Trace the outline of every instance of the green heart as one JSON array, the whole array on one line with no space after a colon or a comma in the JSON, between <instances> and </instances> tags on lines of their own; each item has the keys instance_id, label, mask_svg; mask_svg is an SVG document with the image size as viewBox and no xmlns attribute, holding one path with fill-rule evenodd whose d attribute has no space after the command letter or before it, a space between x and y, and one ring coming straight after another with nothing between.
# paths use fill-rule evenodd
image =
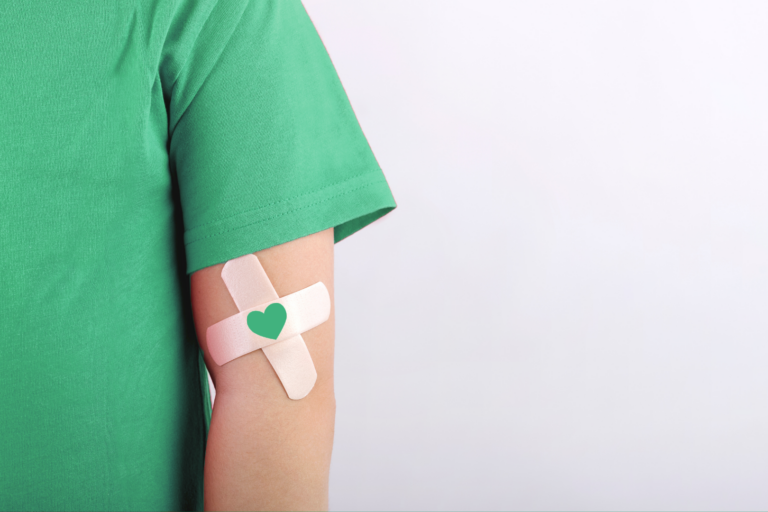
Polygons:
<instances>
[{"instance_id":1,"label":"green heart","mask_svg":"<svg viewBox=\"0 0 768 512\"><path fill-rule=\"evenodd\" d=\"M271 339L277 339L286 322L287 314L283 305L279 303L273 303L268 306L263 313L258 311L252 311L247 316L247 324L251 331L260 336Z\"/></svg>"}]
</instances>

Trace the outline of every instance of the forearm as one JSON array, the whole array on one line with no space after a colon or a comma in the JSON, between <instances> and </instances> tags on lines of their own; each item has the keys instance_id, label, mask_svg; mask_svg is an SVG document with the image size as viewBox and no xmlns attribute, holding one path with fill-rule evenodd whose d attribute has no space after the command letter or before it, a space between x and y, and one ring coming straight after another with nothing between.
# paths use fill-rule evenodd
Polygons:
<instances>
[{"instance_id":1,"label":"forearm","mask_svg":"<svg viewBox=\"0 0 768 512\"><path fill-rule=\"evenodd\" d=\"M327 321L302 334L318 374L314 389L301 400L290 400L262 350L254 351L218 367L210 358L205 337L207 327L238 312L221 278L221 265L206 268L192 275L193 309L198 336L216 389L216 395L207 446L205 468L205 510L322 510L328 507L328 478L333 440L335 405L333 386L334 303L333 298L333 229L256 253L278 295L282 297L320 281L328 288L331 298L331 315Z\"/></svg>"}]
</instances>

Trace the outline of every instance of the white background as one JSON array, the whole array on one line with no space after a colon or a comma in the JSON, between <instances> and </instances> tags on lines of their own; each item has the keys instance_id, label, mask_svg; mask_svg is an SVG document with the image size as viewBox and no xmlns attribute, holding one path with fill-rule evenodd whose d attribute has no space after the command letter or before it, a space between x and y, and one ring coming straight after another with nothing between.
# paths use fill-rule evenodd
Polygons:
<instances>
[{"instance_id":1,"label":"white background","mask_svg":"<svg viewBox=\"0 0 768 512\"><path fill-rule=\"evenodd\" d=\"M399 205L393 213L336 245L337 381L338 416L331 486L331 507L337 510L768 509L768 19L768 1L612 1L304 0Z\"/></svg>"}]
</instances>

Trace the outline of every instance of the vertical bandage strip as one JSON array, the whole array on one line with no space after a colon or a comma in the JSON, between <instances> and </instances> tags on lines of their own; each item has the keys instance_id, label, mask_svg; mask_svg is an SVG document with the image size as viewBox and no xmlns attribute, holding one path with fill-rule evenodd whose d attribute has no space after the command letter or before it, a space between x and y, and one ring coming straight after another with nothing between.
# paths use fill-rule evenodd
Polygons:
<instances>
[{"instance_id":1,"label":"vertical bandage strip","mask_svg":"<svg viewBox=\"0 0 768 512\"><path fill-rule=\"evenodd\" d=\"M317 373L310 355L302 336L298 335L261 348L278 376L289 398L296 400L303 398L312 390L317 378ZM227 262L222 270L222 278L235 303L240 311L247 310L278 299L279 297L255 254L248 254Z\"/></svg>"}]
</instances>

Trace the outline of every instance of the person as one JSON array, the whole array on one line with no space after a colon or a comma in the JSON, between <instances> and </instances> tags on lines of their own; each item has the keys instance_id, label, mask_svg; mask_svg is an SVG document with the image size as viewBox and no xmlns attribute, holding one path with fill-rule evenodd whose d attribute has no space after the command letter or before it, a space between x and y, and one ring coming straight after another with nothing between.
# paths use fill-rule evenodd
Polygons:
<instances>
[{"instance_id":1,"label":"person","mask_svg":"<svg viewBox=\"0 0 768 512\"><path fill-rule=\"evenodd\" d=\"M205 344L206 328L238 311L220 276L225 261L255 253L280 297L323 281L333 299L333 245L392 211L398 205L359 124L326 48L300 0L155 0L70 2L9 0L0 5L0 321L2 327L0 473L0 510L326 510L335 412L333 380L334 310L327 321L303 334L318 375L314 389L302 400L289 399L261 349L218 367L210 358ZM215 406L211 408L207 370L216 388Z\"/></svg>"}]
</instances>

